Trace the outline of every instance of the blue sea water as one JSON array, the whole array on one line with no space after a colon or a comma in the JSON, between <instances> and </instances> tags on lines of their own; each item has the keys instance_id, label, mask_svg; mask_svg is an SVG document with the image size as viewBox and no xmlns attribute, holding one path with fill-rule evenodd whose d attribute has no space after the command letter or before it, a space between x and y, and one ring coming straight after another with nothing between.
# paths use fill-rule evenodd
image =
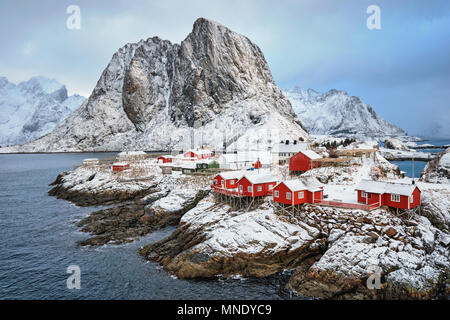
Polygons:
<instances>
[{"instance_id":1,"label":"blue sea water","mask_svg":"<svg viewBox=\"0 0 450 320\"><path fill-rule=\"evenodd\" d=\"M413 166L412 161L408 160L406 161L393 161L391 162L399 166L400 170L405 172L407 177L412 177L419 178L421 173L427 162L423 161L414 161L414 173L413 170ZM450 145L450 139L443 139L429 138L424 141L417 142L418 145L431 144L437 146L441 146ZM434 149L417 149L417 151L430 153L437 154L441 153L446 149L442 148Z\"/></svg>"},{"instance_id":2,"label":"blue sea water","mask_svg":"<svg viewBox=\"0 0 450 320\"><path fill-rule=\"evenodd\" d=\"M409 161L391 161L393 162L390 162L395 164L399 167L401 171L404 171L407 177L412 177L419 178L421 173L427 162L423 161L414 161L414 174L413 172L413 168L412 161L407 160Z\"/></svg>"},{"instance_id":3,"label":"blue sea water","mask_svg":"<svg viewBox=\"0 0 450 320\"><path fill-rule=\"evenodd\" d=\"M0 155L0 299L292 299L290 292L285 289L286 276L279 275L274 277L201 281L191 280L182 280L172 277L156 263L144 260L136 253L139 247L168 236L175 228L171 227L156 232L130 244L116 246L90 247L77 247L76 242L88 236L80 232L75 223L97 208L82 208L47 195L49 185L60 172L70 170L85 158L95 157L100 158L110 157L114 154L99 153L97 154L44 154L22 155ZM81 270L81 290L67 289L66 280L69 275L66 271L69 265L78 265Z\"/></svg>"}]
</instances>

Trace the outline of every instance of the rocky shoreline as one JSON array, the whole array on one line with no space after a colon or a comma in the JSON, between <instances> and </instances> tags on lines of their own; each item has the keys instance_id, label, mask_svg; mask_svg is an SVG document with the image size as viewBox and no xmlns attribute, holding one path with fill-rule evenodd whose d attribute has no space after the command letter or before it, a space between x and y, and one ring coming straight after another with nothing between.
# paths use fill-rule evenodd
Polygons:
<instances>
[{"instance_id":1,"label":"rocky shoreline","mask_svg":"<svg viewBox=\"0 0 450 320\"><path fill-rule=\"evenodd\" d=\"M182 215L193 207L210 192L201 190L196 194L194 198L186 202L180 209L173 212L160 212L157 215L153 214L152 208L140 201L125 205L121 205L93 212L87 217L80 221L77 226L82 228L81 231L89 233L91 237L78 243L81 247L87 245L96 246L107 244L119 244L133 241L150 233L168 226L177 225Z\"/></svg>"},{"instance_id":2,"label":"rocky shoreline","mask_svg":"<svg viewBox=\"0 0 450 320\"><path fill-rule=\"evenodd\" d=\"M108 188L100 189L102 188L84 189L76 188L76 185L83 182L87 183L91 181L96 177L96 173L92 173L83 180L79 180L72 184L65 183L65 178L71 179L69 172L63 172L57 176L54 182L49 185L54 187L48 191L48 196L54 196L59 199L67 200L79 206L88 206L105 205L118 204L127 201L137 200L149 194L157 191L157 185L153 183L142 184L140 188Z\"/></svg>"},{"instance_id":3,"label":"rocky shoreline","mask_svg":"<svg viewBox=\"0 0 450 320\"><path fill-rule=\"evenodd\" d=\"M225 220L245 215L256 216L258 209L253 213L234 212L226 206L218 208L206 198L200 205L200 210L208 210L205 204L210 205L208 214L218 214L221 220L209 220L210 225L203 223L195 223L195 216L201 214L195 209L189 212L182 218L179 228L167 238L141 248L139 252L145 258L159 263L170 273L184 279L227 277L239 274L245 276L268 276L287 269L294 270L288 282L288 287L300 295L328 299L432 299L449 297L450 292L449 287L450 271L447 253L449 236L428 224L427 232L433 232L433 240L429 239L430 234L424 234L422 216L410 221L396 217L387 208L368 213L361 211L356 212L343 209L308 206L300 216L277 216L264 211L266 218L276 224L280 223L289 228L299 228L304 231L309 230L309 238L295 238L299 231L284 235L283 241L266 239L267 243L259 243L259 251L254 252L248 249L258 241L249 234L242 241L236 240L236 232L233 240L238 242L237 249L227 243L230 239L213 231L214 228L222 229ZM369 274L367 269L371 264L377 265L384 270L380 273L382 286L379 290L368 290L366 283ZM439 255L438 264L429 258L434 254ZM275 235L281 236L278 230ZM260 219L256 222L264 224Z\"/></svg>"},{"instance_id":4,"label":"rocky shoreline","mask_svg":"<svg viewBox=\"0 0 450 320\"><path fill-rule=\"evenodd\" d=\"M185 192L181 189L176 187L176 179L162 177L155 172L156 168L150 169L154 175L146 179L130 179L125 176L114 175L106 172L105 168L81 166L73 171L60 173L51 185L52 189L48 191L48 195L69 201L79 206L112 206L91 213L76 224L82 232L90 233L90 237L79 242L79 246L99 246L107 244L118 244L130 242L157 230L172 225L177 225L182 215L197 205L209 192L209 188L203 188L204 184L200 183L197 187L189 192ZM164 199L164 203L176 202L168 207L161 204L160 199Z\"/></svg>"}]
</instances>

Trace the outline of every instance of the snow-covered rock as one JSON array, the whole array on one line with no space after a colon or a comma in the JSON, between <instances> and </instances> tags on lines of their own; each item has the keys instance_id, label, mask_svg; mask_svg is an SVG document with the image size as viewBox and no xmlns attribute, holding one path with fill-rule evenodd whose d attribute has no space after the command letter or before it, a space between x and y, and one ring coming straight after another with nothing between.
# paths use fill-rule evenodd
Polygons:
<instances>
[{"instance_id":1,"label":"snow-covered rock","mask_svg":"<svg viewBox=\"0 0 450 320\"><path fill-rule=\"evenodd\" d=\"M156 37L126 45L117 51L101 76L88 101L50 134L18 149L22 151L60 151L115 150L131 149L138 150L166 150L190 146L191 129L195 130L195 138L203 137L203 143L221 147L226 132L228 139L246 141L250 144L258 142L261 146L274 142L269 133L279 132L283 139L298 139L307 135L291 106L273 80L269 67L260 49L247 38L232 31L216 22L201 18L194 23L193 30L181 44L174 44ZM261 130L269 134L260 134Z\"/></svg>"},{"instance_id":2,"label":"snow-covered rock","mask_svg":"<svg viewBox=\"0 0 450 320\"><path fill-rule=\"evenodd\" d=\"M66 87L55 80L42 77L34 77L17 85L9 81L4 77L0 77L0 107L2 111L0 117L0 146L26 143L38 138L50 132L63 120L76 109L81 106L85 99L84 97L77 95L68 96Z\"/></svg>"},{"instance_id":3,"label":"snow-covered rock","mask_svg":"<svg viewBox=\"0 0 450 320\"><path fill-rule=\"evenodd\" d=\"M394 138L389 138L384 141L384 147L390 149L401 150L406 151L410 151L410 150L401 140Z\"/></svg>"},{"instance_id":4,"label":"snow-covered rock","mask_svg":"<svg viewBox=\"0 0 450 320\"><path fill-rule=\"evenodd\" d=\"M299 259L305 254L304 250L319 237L320 231L305 224L294 224L274 214L272 208L266 206L260 209L246 212L235 210L224 204L217 204L210 195L201 201L195 208L187 212L182 218L178 230L169 238L157 243L151 244L140 251L141 255L157 260L164 264L166 269L182 278L201 278L219 276L231 276L236 274L258 276L269 275L288 267L290 263ZM170 254L170 258L164 255Z\"/></svg>"},{"instance_id":5,"label":"snow-covered rock","mask_svg":"<svg viewBox=\"0 0 450 320\"><path fill-rule=\"evenodd\" d=\"M380 148L380 151L383 157L391 161L400 160L410 160L414 159L418 161L427 161L431 160L434 156L434 155L430 153L412 150L407 151L401 150L384 148Z\"/></svg>"},{"instance_id":6,"label":"snow-covered rock","mask_svg":"<svg viewBox=\"0 0 450 320\"><path fill-rule=\"evenodd\" d=\"M431 161L429 161L423 170L421 174L421 180L428 182L435 183L441 183L450 184L450 148L447 148L442 154Z\"/></svg>"},{"instance_id":7,"label":"snow-covered rock","mask_svg":"<svg viewBox=\"0 0 450 320\"><path fill-rule=\"evenodd\" d=\"M407 133L400 128L379 117L371 106L362 102L360 98L354 96L350 96L344 91L337 90L333 89L325 93L320 93L312 89L307 90L297 87L284 91L285 96L291 101L294 110L308 131L312 134L330 135L348 137L356 137L364 139L369 138L383 139L383 137L396 136L403 136Z\"/></svg>"}]
</instances>

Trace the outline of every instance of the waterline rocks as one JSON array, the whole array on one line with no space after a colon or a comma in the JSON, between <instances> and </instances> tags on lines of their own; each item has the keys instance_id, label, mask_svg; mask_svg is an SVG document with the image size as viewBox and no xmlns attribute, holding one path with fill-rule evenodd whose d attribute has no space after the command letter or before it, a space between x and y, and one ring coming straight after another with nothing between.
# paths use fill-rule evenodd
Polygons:
<instances>
[{"instance_id":1,"label":"waterline rocks","mask_svg":"<svg viewBox=\"0 0 450 320\"><path fill-rule=\"evenodd\" d=\"M171 208L163 208L157 204L159 200L163 203L173 200L168 197L162 197L156 201L153 207L158 208L157 214L149 214L150 209L140 202L131 204L117 206L97 211L92 213L77 224L77 226L82 227L81 231L89 233L93 236L78 243L80 246L91 245L118 244L132 241L156 230L172 225L176 225L183 214L195 206L208 192L201 190L187 194L184 192L182 200Z\"/></svg>"},{"instance_id":2,"label":"waterline rocks","mask_svg":"<svg viewBox=\"0 0 450 320\"><path fill-rule=\"evenodd\" d=\"M121 180L119 176L112 173L107 170L95 170L94 168L80 167L73 171L60 174L52 184L53 188L47 193L51 196L70 201L80 206L106 205L118 203L125 201L135 200L143 197L156 190L157 183L150 178L146 180L134 181Z\"/></svg>"},{"instance_id":3,"label":"waterline rocks","mask_svg":"<svg viewBox=\"0 0 450 320\"><path fill-rule=\"evenodd\" d=\"M209 196L183 216L177 230L167 238L141 248L139 252L143 257L160 263L169 272L181 278L207 278L236 275L251 276L265 276L289 269L294 270L287 286L300 295L322 298L343 299L416 298L424 299L437 298L448 292L448 278L450 267L448 256L448 233L434 227L426 217L419 216L409 219L399 216L387 208L381 208L369 212L358 210L305 205L299 214L274 213L269 201L253 211L236 211L224 204L216 203ZM379 290L368 289L366 282L375 267L380 269L380 281L382 285Z\"/></svg>"},{"instance_id":4,"label":"waterline rocks","mask_svg":"<svg viewBox=\"0 0 450 320\"><path fill-rule=\"evenodd\" d=\"M305 251L306 248L311 248L311 244L318 240L320 232L313 228L291 224L287 221L280 219L273 213L271 208L247 212L233 211L227 206L216 205L209 196L181 218L179 227L172 235L165 239L142 248L139 253L148 259L158 261L170 272L181 278L210 278L218 275L229 276L236 274L247 276L267 276L294 266L311 254L311 250Z\"/></svg>"}]
</instances>

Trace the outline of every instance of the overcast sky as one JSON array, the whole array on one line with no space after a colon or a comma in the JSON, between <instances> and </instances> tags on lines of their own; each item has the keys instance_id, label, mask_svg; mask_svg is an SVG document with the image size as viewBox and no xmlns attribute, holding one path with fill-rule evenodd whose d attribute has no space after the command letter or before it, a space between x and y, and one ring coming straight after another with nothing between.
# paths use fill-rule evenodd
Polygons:
<instances>
[{"instance_id":1,"label":"overcast sky","mask_svg":"<svg viewBox=\"0 0 450 320\"><path fill-rule=\"evenodd\" d=\"M450 1L395 1L367 0L341 1L329 0L266 1L258 0L220 1L216 0L180 1L161 0L153 1L88 1L42 0L38 1L0 0L0 74L17 83L37 74L54 78L67 86L70 92L89 96L103 70L116 50L129 42L135 42L155 35L179 44L191 30L193 23L199 16L215 20L244 35L260 46L270 66L275 80L282 89L296 85L317 90L322 92L334 88L344 90L372 105L379 115L413 134L434 134L450 136ZM77 4L81 9L81 30L69 30L66 26L67 6ZM374 4L381 8L381 30L369 30L366 25L368 6Z\"/></svg>"}]
</instances>

